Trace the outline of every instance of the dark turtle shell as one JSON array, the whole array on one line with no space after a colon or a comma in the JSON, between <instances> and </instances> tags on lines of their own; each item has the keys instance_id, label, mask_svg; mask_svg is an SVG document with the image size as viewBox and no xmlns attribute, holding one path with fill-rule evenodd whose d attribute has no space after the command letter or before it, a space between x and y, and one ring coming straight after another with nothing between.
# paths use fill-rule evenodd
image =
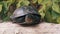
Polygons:
<instances>
[{"instance_id":1,"label":"dark turtle shell","mask_svg":"<svg viewBox=\"0 0 60 34\"><path fill-rule=\"evenodd\" d=\"M12 22L14 22L22 24L27 24L25 25L29 24L27 25L32 24L39 23L41 18L41 15L39 15L38 11L34 8L31 6L23 6L15 10L12 16L9 17L14 21Z\"/></svg>"},{"instance_id":2,"label":"dark turtle shell","mask_svg":"<svg viewBox=\"0 0 60 34\"><path fill-rule=\"evenodd\" d=\"M37 10L34 8L30 6L23 6L15 10L12 16L10 17L12 18L16 17L14 18L19 17L30 13L34 14L38 14Z\"/></svg>"}]
</instances>

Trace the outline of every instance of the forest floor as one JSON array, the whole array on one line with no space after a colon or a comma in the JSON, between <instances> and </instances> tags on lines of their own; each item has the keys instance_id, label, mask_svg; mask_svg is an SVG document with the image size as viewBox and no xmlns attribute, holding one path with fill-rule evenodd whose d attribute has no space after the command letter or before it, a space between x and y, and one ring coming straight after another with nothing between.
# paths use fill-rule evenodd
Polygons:
<instances>
[{"instance_id":1,"label":"forest floor","mask_svg":"<svg viewBox=\"0 0 60 34\"><path fill-rule=\"evenodd\" d=\"M43 22L35 26L24 27L18 24L17 24L10 22L2 22L4 23L0 23L0 34L60 34L60 24L56 24Z\"/></svg>"}]
</instances>

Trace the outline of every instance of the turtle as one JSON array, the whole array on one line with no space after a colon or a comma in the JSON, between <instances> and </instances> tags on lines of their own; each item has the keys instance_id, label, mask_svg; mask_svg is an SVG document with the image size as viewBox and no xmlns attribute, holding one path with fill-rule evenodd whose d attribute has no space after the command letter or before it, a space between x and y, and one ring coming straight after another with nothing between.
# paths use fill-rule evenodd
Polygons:
<instances>
[{"instance_id":1,"label":"turtle","mask_svg":"<svg viewBox=\"0 0 60 34\"><path fill-rule=\"evenodd\" d=\"M16 9L10 17L13 22L15 23L19 23L21 25L34 25L39 23L41 19L41 16L35 8L31 6L23 6L21 7Z\"/></svg>"}]
</instances>

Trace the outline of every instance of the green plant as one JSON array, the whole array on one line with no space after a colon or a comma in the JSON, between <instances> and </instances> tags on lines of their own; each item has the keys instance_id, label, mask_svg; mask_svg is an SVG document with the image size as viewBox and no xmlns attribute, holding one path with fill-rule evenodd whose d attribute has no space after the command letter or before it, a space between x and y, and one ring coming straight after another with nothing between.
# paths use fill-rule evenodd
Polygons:
<instances>
[{"instance_id":1,"label":"green plant","mask_svg":"<svg viewBox=\"0 0 60 34\"><path fill-rule=\"evenodd\" d=\"M40 14L42 17L41 18L48 22L60 23L60 0L30 0L29 2L28 0L0 0L0 16L2 20L6 21L9 20L10 15L12 15L12 13L14 12L14 10L22 6L29 6L30 3L33 6L38 10L38 13L40 13ZM36 6L38 6L36 7ZM38 7L38 8L37 8Z\"/></svg>"}]
</instances>

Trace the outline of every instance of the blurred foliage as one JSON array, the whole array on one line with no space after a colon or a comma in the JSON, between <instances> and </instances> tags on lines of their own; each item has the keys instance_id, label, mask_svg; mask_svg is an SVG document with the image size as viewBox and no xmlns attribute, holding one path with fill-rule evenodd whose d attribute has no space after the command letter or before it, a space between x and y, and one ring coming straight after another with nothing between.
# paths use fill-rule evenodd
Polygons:
<instances>
[{"instance_id":1,"label":"blurred foliage","mask_svg":"<svg viewBox=\"0 0 60 34\"><path fill-rule=\"evenodd\" d=\"M38 14L39 12L42 17L41 18L48 22L59 23L60 23L60 0L0 0L0 20L1 18L4 22L5 21L9 20L10 14L11 16L15 9L16 9L22 6L29 6L29 4L30 4L38 10Z\"/></svg>"}]
</instances>

